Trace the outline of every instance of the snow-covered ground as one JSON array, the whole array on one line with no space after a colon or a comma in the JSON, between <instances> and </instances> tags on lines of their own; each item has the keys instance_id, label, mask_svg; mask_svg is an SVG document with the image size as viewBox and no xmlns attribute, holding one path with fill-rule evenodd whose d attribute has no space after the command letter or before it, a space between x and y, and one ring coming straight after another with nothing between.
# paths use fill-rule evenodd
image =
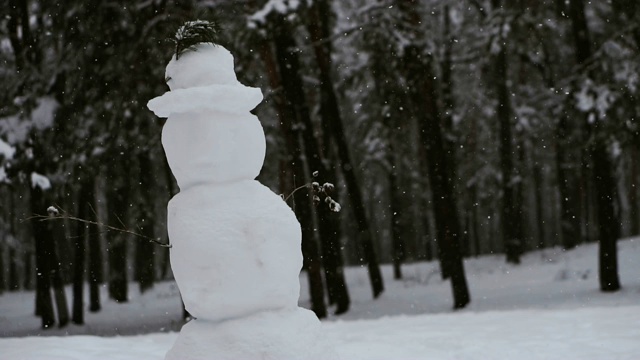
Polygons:
<instances>
[{"instance_id":1,"label":"snow-covered ground","mask_svg":"<svg viewBox=\"0 0 640 360\"><path fill-rule=\"evenodd\" d=\"M352 303L349 313L323 321L324 333L334 342L342 359L640 359L640 239L619 242L620 277L623 287L619 293L605 294L598 291L597 270L597 247L592 243L567 252L554 248L527 254L519 266L505 265L502 256L487 256L465 261L472 297L472 306L462 311L452 312L449 283L440 281L436 262L411 264L403 267L405 280L393 281L390 266L383 267L386 290L379 300L372 299L365 268L349 268L346 272ZM178 334L172 331L179 329L181 313L179 296L175 283L165 282L156 285L153 291L140 296L132 286L129 304L116 304L103 298L103 311L96 314L87 313L85 327L72 326L62 329L39 330L39 319L33 316L33 293L13 293L0 296L0 359L162 359ZM308 305L306 278L302 275L301 305ZM94 335L121 335L104 337Z\"/></svg>"}]
</instances>

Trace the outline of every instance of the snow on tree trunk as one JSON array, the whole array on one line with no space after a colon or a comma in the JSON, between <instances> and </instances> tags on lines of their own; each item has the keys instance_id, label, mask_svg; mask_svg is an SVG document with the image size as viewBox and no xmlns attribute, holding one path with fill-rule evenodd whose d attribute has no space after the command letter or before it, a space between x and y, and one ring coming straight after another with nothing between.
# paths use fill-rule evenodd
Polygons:
<instances>
[{"instance_id":1,"label":"snow on tree trunk","mask_svg":"<svg viewBox=\"0 0 640 360\"><path fill-rule=\"evenodd\" d=\"M249 112L263 99L259 89L245 87L235 79L233 56L223 47L200 43L171 60L166 71L170 91L150 101L148 107L159 116L168 118L163 130L162 140L169 164L181 190L168 204L168 230L171 243L171 265L187 310L196 318L185 325L166 359L330 359L338 357L321 339L320 322L312 312L298 307L299 275L302 264L300 227L293 212L280 197L255 180L262 166L265 154L265 138L259 120Z\"/></svg>"}]
</instances>

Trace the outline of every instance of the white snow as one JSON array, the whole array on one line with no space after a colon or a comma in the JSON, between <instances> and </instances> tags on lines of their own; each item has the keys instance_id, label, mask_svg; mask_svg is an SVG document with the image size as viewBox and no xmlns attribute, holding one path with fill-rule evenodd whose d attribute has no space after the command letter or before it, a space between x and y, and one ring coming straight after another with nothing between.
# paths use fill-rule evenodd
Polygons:
<instances>
[{"instance_id":1,"label":"white snow","mask_svg":"<svg viewBox=\"0 0 640 360\"><path fill-rule=\"evenodd\" d=\"M597 274L597 244L583 245L573 250L549 249L526 254L520 266L506 265L502 255L466 259L465 263L472 292L472 302L469 309L452 313L449 283L440 280L434 271L439 265L434 262L422 262L403 266L405 280L393 281L391 266L383 266L386 290L378 300L372 300L365 267L346 268L345 275L352 299L352 309L347 314L322 322L322 330L327 340L335 344L338 353L343 360L374 359L513 359L526 360L609 359L630 360L640 358L640 264L640 238L619 242L620 277L624 288L619 292L606 294L598 291ZM62 336L67 333L111 335L174 329L181 313L179 295L173 282L158 283L152 292L139 295L131 283L130 303L118 304L103 299L104 311L95 314L86 313L86 326L72 326L62 329L38 330L39 320L33 316L33 292L0 294L0 336L53 335L10 338L0 338L0 359L120 359L161 360L174 342L178 333L153 333L145 335L105 337L93 336ZM301 273L301 304L308 305L306 275ZM277 334L281 328L274 326L273 333Z\"/></svg>"},{"instance_id":2,"label":"white snow","mask_svg":"<svg viewBox=\"0 0 640 360\"><path fill-rule=\"evenodd\" d=\"M42 190L47 190L51 188L51 183L49 179L45 176L35 172L32 172L30 177L31 181L31 185L33 189L34 188L38 187Z\"/></svg>"},{"instance_id":3,"label":"white snow","mask_svg":"<svg viewBox=\"0 0 640 360\"><path fill-rule=\"evenodd\" d=\"M253 179L213 186L190 188L172 199L169 205L169 237L173 245L171 256L172 268L187 308L192 315L211 320L222 320L251 315L261 311L297 307L299 288L298 274L302 266L302 257L300 249L301 232L295 217L284 201L270 190Z\"/></svg>"},{"instance_id":4,"label":"white snow","mask_svg":"<svg viewBox=\"0 0 640 360\"><path fill-rule=\"evenodd\" d=\"M15 153L15 148L10 145L2 140L1 138L0 140L0 156L3 156L5 160L9 160L13 158L13 156Z\"/></svg>"},{"instance_id":5,"label":"white snow","mask_svg":"<svg viewBox=\"0 0 640 360\"><path fill-rule=\"evenodd\" d=\"M313 312L300 308L293 308L275 311L263 311L251 316L212 324L198 320L187 323L180 331L179 339L168 353L166 358L185 359L260 359L265 360L298 359L302 358L320 360L336 358L332 348L327 346L326 339L321 337L322 333L321 325ZM189 341L178 341L182 338Z\"/></svg>"},{"instance_id":6,"label":"white snow","mask_svg":"<svg viewBox=\"0 0 640 360\"><path fill-rule=\"evenodd\" d=\"M6 171L4 167L5 166L0 166L0 183L5 182L9 182L8 175L7 177Z\"/></svg>"},{"instance_id":7,"label":"white snow","mask_svg":"<svg viewBox=\"0 0 640 360\"><path fill-rule=\"evenodd\" d=\"M54 117L55 112L59 105L56 100L50 97L43 97L37 100L37 105L28 116L18 115L0 118L0 134L4 134L6 141L10 144L17 144L25 141L31 129L43 130L53 125Z\"/></svg>"},{"instance_id":8,"label":"white snow","mask_svg":"<svg viewBox=\"0 0 640 360\"><path fill-rule=\"evenodd\" d=\"M249 17L249 28L254 28L258 24L266 24L266 19L270 14L274 12L287 15L286 14L291 12L297 9L300 5L300 0L269 0L261 9Z\"/></svg>"}]
</instances>

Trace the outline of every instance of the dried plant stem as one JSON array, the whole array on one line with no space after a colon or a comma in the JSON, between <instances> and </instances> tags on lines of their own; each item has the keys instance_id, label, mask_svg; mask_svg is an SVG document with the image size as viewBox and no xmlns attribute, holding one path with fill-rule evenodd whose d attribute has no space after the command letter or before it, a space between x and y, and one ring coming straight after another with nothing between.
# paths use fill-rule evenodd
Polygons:
<instances>
[{"instance_id":1,"label":"dried plant stem","mask_svg":"<svg viewBox=\"0 0 640 360\"><path fill-rule=\"evenodd\" d=\"M111 230L133 235L141 238L165 248L170 248L173 246L170 244L161 242L159 238L152 238L136 232L126 229L123 223L123 228L114 227L97 221L88 220L80 218L70 215L65 211L58 207L56 208L60 210L59 214L53 215L45 215L35 214L32 216L23 220L24 221L30 220L45 221L49 221L61 219L66 219L83 223L87 224L94 225L105 228Z\"/></svg>"},{"instance_id":2,"label":"dried plant stem","mask_svg":"<svg viewBox=\"0 0 640 360\"><path fill-rule=\"evenodd\" d=\"M285 198L284 199L285 202L299 190L303 188L311 186L310 182L305 184L300 186L295 189Z\"/></svg>"}]
</instances>

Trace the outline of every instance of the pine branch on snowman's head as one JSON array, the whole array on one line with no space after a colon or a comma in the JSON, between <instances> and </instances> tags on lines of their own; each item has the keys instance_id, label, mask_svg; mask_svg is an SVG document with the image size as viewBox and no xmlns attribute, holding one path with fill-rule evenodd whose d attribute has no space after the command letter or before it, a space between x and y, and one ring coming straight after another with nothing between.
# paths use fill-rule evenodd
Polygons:
<instances>
[{"instance_id":1,"label":"pine branch on snowman's head","mask_svg":"<svg viewBox=\"0 0 640 360\"><path fill-rule=\"evenodd\" d=\"M192 50L195 51L196 45L203 43L210 43L214 45L217 45L221 29L219 25L216 21L197 20L185 22L185 24L179 27L173 40L176 46L175 52L177 61L184 52Z\"/></svg>"}]
</instances>

